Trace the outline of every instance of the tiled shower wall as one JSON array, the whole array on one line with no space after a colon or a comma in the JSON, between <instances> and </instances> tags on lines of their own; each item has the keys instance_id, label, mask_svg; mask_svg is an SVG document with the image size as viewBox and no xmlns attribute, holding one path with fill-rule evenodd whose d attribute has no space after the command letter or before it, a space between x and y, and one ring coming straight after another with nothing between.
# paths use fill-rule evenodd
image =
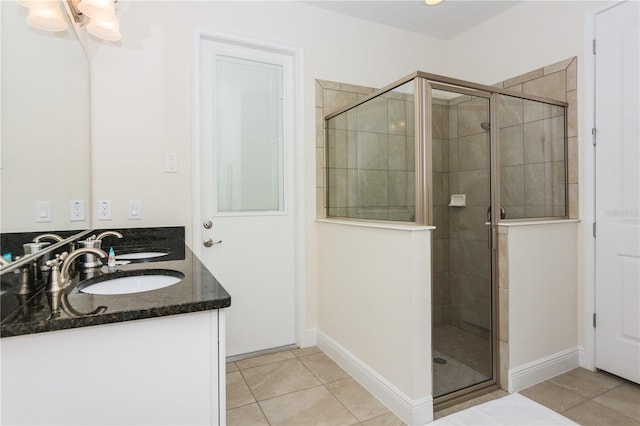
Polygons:
<instances>
[{"instance_id":1,"label":"tiled shower wall","mask_svg":"<svg viewBox=\"0 0 640 426\"><path fill-rule=\"evenodd\" d=\"M333 118L328 121L328 138L331 142L328 148L327 157L329 176L329 186L328 191L330 216L378 220L415 221L415 201L414 106L413 95L394 91L372 99Z\"/></svg>"}]
</instances>

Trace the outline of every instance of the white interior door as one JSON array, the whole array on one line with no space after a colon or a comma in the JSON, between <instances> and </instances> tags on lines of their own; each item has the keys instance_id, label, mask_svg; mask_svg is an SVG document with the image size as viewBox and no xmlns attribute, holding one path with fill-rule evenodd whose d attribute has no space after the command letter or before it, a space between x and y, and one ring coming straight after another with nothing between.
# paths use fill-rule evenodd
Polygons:
<instances>
[{"instance_id":1,"label":"white interior door","mask_svg":"<svg viewBox=\"0 0 640 426\"><path fill-rule=\"evenodd\" d=\"M596 367L636 382L640 383L640 153L640 111L639 107L640 89L639 43L640 37L640 15L638 2L630 1L618 5L596 16L596 122L597 134L596 157L596 222L597 228L595 248L596 264L596 307L597 323L595 335L596 343L595 360Z\"/></svg>"},{"instance_id":2,"label":"white interior door","mask_svg":"<svg viewBox=\"0 0 640 426\"><path fill-rule=\"evenodd\" d=\"M195 236L200 238L202 260L231 295L231 304L226 317L226 340L227 356L239 355L295 343L296 320L294 275L295 267L294 249L295 223L293 180L292 57L259 49L203 39L200 45L200 201L201 220Z\"/></svg>"}]
</instances>

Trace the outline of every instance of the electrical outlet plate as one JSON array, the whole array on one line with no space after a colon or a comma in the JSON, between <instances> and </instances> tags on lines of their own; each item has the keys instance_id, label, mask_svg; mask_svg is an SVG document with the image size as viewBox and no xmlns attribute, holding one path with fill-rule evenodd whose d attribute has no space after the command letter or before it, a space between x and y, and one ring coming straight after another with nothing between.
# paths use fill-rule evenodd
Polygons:
<instances>
[{"instance_id":1,"label":"electrical outlet plate","mask_svg":"<svg viewBox=\"0 0 640 426\"><path fill-rule=\"evenodd\" d=\"M85 204L84 200L71 200L70 203L70 221L86 221Z\"/></svg>"},{"instance_id":2,"label":"electrical outlet plate","mask_svg":"<svg viewBox=\"0 0 640 426\"><path fill-rule=\"evenodd\" d=\"M112 219L111 210L111 201L109 200L100 200L99 202L98 200L97 220L110 220Z\"/></svg>"},{"instance_id":3,"label":"electrical outlet plate","mask_svg":"<svg viewBox=\"0 0 640 426\"><path fill-rule=\"evenodd\" d=\"M51 201L36 201L35 218L35 222L52 222L52 206Z\"/></svg>"},{"instance_id":4,"label":"electrical outlet plate","mask_svg":"<svg viewBox=\"0 0 640 426\"><path fill-rule=\"evenodd\" d=\"M165 155L165 173L177 173L178 171L178 157L176 152L166 152Z\"/></svg>"},{"instance_id":5,"label":"electrical outlet plate","mask_svg":"<svg viewBox=\"0 0 640 426\"><path fill-rule=\"evenodd\" d=\"M128 203L128 219L131 220L140 220L141 218L141 204L140 200L129 200Z\"/></svg>"}]
</instances>

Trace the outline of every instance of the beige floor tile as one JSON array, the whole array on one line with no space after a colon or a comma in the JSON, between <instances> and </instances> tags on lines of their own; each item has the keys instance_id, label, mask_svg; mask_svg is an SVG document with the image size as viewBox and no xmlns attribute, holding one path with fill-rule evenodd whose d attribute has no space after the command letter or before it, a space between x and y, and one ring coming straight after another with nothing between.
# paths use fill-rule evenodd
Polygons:
<instances>
[{"instance_id":1,"label":"beige floor tile","mask_svg":"<svg viewBox=\"0 0 640 426\"><path fill-rule=\"evenodd\" d=\"M626 383L594 399L595 402L608 407L640 422L640 385L630 383Z\"/></svg>"},{"instance_id":2,"label":"beige floor tile","mask_svg":"<svg viewBox=\"0 0 640 426\"><path fill-rule=\"evenodd\" d=\"M291 351L283 351L254 357L242 360L236 361L237 367L241 370L269 364L295 358L295 357Z\"/></svg>"},{"instance_id":3,"label":"beige floor tile","mask_svg":"<svg viewBox=\"0 0 640 426\"><path fill-rule=\"evenodd\" d=\"M607 407L591 400L565 411L562 415L583 426L633 426L640 425L640 422L619 413Z\"/></svg>"},{"instance_id":4,"label":"beige floor tile","mask_svg":"<svg viewBox=\"0 0 640 426\"><path fill-rule=\"evenodd\" d=\"M612 389L624 383L623 379L601 372L593 372L582 368L578 368L554 378L548 381L570 390L586 398L591 399Z\"/></svg>"},{"instance_id":5,"label":"beige floor tile","mask_svg":"<svg viewBox=\"0 0 640 426\"><path fill-rule=\"evenodd\" d=\"M302 348L291 350L291 351L295 356L299 358L323 352L317 346L313 346L311 347Z\"/></svg>"},{"instance_id":6,"label":"beige floor tile","mask_svg":"<svg viewBox=\"0 0 640 426\"><path fill-rule=\"evenodd\" d=\"M388 409L363 387L356 381L352 378L345 379L329 383L326 386L333 395L337 397L354 416L360 421L368 420L386 413Z\"/></svg>"},{"instance_id":7,"label":"beige floor tile","mask_svg":"<svg viewBox=\"0 0 640 426\"><path fill-rule=\"evenodd\" d=\"M238 371L238 369L235 363L236 362L227 362L226 365L226 373L230 373L236 371Z\"/></svg>"},{"instance_id":8,"label":"beige floor tile","mask_svg":"<svg viewBox=\"0 0 640 426\"><path fill-rule=\"evenodd\" d=\"M388 413L382 415L366 421L359 423L363 426L407 426L404 422L392 413L388 411Z\"/></svg>"},{"instance_id":9,"label":"beige floor tile","mask_svg":"<svg viewBox=\"0 0 640 426\"><path fill-rule=\"evenodd\" d=\"M308 356L300 359L309 370L323 383L327 383L350 377L349 375L326 355L322 353L317 354Z\"/></svg>"},{"instance_id":10,"label":"beige floor tile","mask_svg":"<svg viewBox=\"0 0 640 426\"><path fill-rule=\"evenodd\" d=\"M241 374L242 373L235 371L237 372L226 373L226 381L227 409L231 409L240 406L248 404L256 401Z\"/></svg>"},{"instance_id":11,"label":"beige floor tile","mask_svg":"<svg viewBox=\"0 0 640 426\"><path fill-rule=\"evenodd\" d=\"M298 359L292 359L243 370L241 371L247 383L258 401L262 401L289 393L313 387L321 384L305 367Z\"/></svg>"},{"instance_id":12,"label":"beige floor tile","mask_svg":"<svg viewBox=\"0 0 640 426\"><path fill-rule=\"evenodd\" d=\"M258 403L262 409L271 425L301 425L328 426L351 425L358 423L357 419L323 386L318 386L313 388L300 391Z\"/></svg>"},{"instance_id":13,"label":"beige floor tile","mask_svg":"<svg viewBox=\"0 0 640 426\"><path fill-rule=\"evenodd\" d=\"M550 382L547 381L533 386L524 390L519 393L555 411L560 413L586 401L587 399L574 392Z\"/></svg>"},{"instance_id":14,"label":"beige floor tile","mask_svg":"<svg viewBox=\"0 0 640 426\"><path fill-rule=\"evenodd\" d=\"M252 403L254 404L247 405L233 409L227 410L226 414L227 416L227 426L269 426L268 422L257 403Z\"/></svg>"}]
</instances>

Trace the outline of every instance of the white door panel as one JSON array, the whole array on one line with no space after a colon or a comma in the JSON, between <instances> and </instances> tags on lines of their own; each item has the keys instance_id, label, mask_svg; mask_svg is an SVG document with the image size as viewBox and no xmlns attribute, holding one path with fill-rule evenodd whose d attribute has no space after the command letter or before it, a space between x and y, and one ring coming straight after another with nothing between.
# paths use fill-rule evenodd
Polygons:
<instances>
[{"instance_id":1,"label":"white door panel","mask_svg":"<svg viewBox=\"0 0 640 426\"><path fill-rule=\"evenodd\" d=\"M597 134L596 157L596 306L597 324L595 336L596 340L596 367L636 382L640 383L640 153L640 110L639 106L640 90L640 30L640 6L638 2L632 1L620 4L596 16L596 122Z\"/></svg>"},{"instance_id":2,"label":"white door panel","mask_svg":"<svg viewBox=\"0 0 640 426\"><path fill-rule=\"evenodd\" d=\"M293 175L293 113L291 102L293 90L291 57L255 48L202 39L200 51L200 152L199 199L193 202L201 211L199 230L194 235L220 243L200 249L201 259L231 295L231 305L226 314L226 342L227 356L239 355L296 343L296 310L294 234L295 221ZM209 230L201 224L208 220L212 222Z\"/></svg>"}]
</instances>

